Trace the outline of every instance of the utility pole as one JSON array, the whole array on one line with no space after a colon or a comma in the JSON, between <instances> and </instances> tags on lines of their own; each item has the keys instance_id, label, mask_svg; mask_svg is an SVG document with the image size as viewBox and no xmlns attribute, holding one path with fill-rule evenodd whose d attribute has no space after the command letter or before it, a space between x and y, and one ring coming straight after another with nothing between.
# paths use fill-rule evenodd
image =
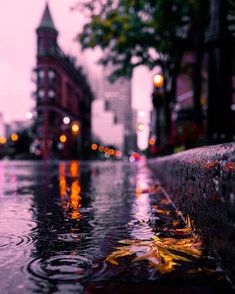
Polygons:
<instances>
[{"instance_id":1,"label":"utility pole","mask_svg":"<svg viewBox=\"0 0 235 294\"><path fill-rule=\"evenodd\" d=\"M227 18L228 14L229 0L210 0L210 17L209 34L207 42L208 50L208 129L208 143L213 144L232 141L233 128L232 113L231 107L232 99L232 70L233 48L233 44L232 33L229 31Z\"/></svg>"}]
</instances>

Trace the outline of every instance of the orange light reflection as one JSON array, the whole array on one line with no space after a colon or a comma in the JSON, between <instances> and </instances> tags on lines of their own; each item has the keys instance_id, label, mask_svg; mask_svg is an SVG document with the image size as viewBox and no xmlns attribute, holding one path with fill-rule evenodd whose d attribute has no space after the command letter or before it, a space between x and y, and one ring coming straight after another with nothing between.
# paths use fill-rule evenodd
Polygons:
<instances>
[{"instance_id":1,"label":"orange light reflection","mask_svg":"<svg viewBox=\"0 0 235 294\"><path fill-rule=\"evenodd\" d=\"M70 165L70 173L71 177L77 177L79 172L79 165L77 161L72 161Z\"/></svg>"},{"instance_id":2,"label":"orange light reflection","mask_svg":"<svg viewBox=\"0 0 235 294\"><path fill-rule=\"evenodd\" d=\"M79 180L77 180L73 182L71 186L71 190L70 201L69 205L72 210L71 215L72 219L80 219L80 214L78 209L81 207L81 189Z\"/></svg>"},{"instance_id":3,"label":"orange light reflection","mask_svg":"<svg viewBox=\"0 0 235 294\"><path fill-rule=\"evenodd\" d=\"M79 163L76 161L72 161L70 164L70 174L71 178L76 178L73 182L72 182L70 187L67 186L66 175L66 165L63 161L59 165L59 181L60 195L63 209L64 209L67 215L73 219L79 220L81 216L79 210L81 206L81 189L80 182L78 178L79 170ZM70 194L68 194L68 191L70 191Z\"/></svg>"},{"instance_id":4,"label":"orange light reflection","mask_svg":"<svg viewBox=\"0 0 235 294\"><path fill-rule=\"evenodd\" d=\"M62 199L65 197L66 193L66 179L65 174L66 166L64 162L60 162L59 167L59 181L60 195Z\"/></svg>"}]
</instances>

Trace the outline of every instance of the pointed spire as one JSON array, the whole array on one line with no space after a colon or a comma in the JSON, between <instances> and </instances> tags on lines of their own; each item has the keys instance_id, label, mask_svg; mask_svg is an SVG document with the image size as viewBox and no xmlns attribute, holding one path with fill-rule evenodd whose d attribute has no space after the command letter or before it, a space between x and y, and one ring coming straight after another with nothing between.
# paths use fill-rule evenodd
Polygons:
<instances>
[{"instance_id":1,"label":"pointed spire","mask_svg":"<svg viewBox=\"0 0 235 294\"><path fill-rule=\"evenodd\" d=\"M40 23L39 28L47 28L51 29L56 30L55 26L53 22L49 8L48 3L46 3L46 5L42 19Z\"/></svg>"}]
</instances>

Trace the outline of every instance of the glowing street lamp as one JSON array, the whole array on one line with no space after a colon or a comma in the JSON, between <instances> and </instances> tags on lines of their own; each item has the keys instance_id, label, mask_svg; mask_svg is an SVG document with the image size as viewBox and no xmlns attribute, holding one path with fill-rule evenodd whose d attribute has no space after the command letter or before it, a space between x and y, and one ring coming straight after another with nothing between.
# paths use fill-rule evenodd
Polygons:
<instances>
[{"instance_id":1,"label":"glowing street lamp","mask_svg":"<svg viewBox=\"0 0 235 294\"><path fill-rule=\"evenodd\" d=\"M66 125L68 125L70 122L70 118L67 116L66 115L63 119L63 123Z\"/></svg>"},{"instance_id":2,"label":"glowing street lamp","mask_svg":"<svg viewBox=\"0 0 235 294\"><path fill-rule=\"evenodd\" d=\"M153 79L153 83L155 88L160 88L162 87L164 83L164 79L163 75L159 74L155 74L157 75L154 75Z\"/></svg>"},{"instance_id":3,"label":"glowing street lamp","mask_svg":"<svg viewBox=\"0 0 235 294\"><path fill-rule=\"evenodd\" d=\"M138 116L141 118L144 118L146 115L145 111L141 110L138 112Z\"/></svg>"},{"instance_id":4,"label":"glowing street lamp","mask_svg":"<svg viewBox=\"0 0 235 294\"><path fill-rule=\"evenodd\" d=\"M30 120L33 118L33 113L31 112L26 112L26 117L29 121Z\"/></svg>"},{"instance_id":5,"label":"glowing street lamp","mask_svg":"<svg viewBox=\"0 0 235 294\"><path fill-rule=\"evenodd\" d=\"M156 142L155 138L151 137L149 140L149 144L150 146L154 146Z\"/></svg>"},{"instance_id":6,"label":"glowing street lamp","mask_svg":"<svg viewBox=\"0 0 235 294\"><path fill-rule=\"evenodd\" d=\"M91 149L94 151L96 151L98 149L98 145L94 143L91 145Z\"/></svg>"},{"instance_id":7,"label":"glowing street lamp","mask_svg":"<svg viewBox=\"0 0 235 294\"><path fill-rule=\"evenodd\" d=\"M153 106L155 110L156 114L155 129L155 135L158 139L158 144L160 144L161 139L161 135L160 116L162 109L163 106L166 107L166 101L164 98L164 91L163 86L165 82L164 76L161 74L155 74L153 78L153 82L154 90L153 88L152 100ZM154 146L155 142L154 144L151 145L151 143L153 143L153 140L151 140L150 145L150 146ZM167 119L165 116L165 120Z\"/></svg>"},{"instance_id":8,"label":"glowing street lamp","mask_svg":"<svg viewBox=\"0 0 235 294\"><path fill-rule=\"evenodd\" d=\"M77 135L79 133L80 129L80 127L78 123L77 122L73 122L71 128L73 135Z\"/></svg>"},{"instance_id":9,"label":"glowing street lamp","mask_svg":"<svg viewBox=\"0 0 235 294\"><path fill-rule=\"evenodd\" d=\"M61 135L60 138L60 142L64 144L67 140L67 139L66 135Z\"/></svg>"},{"instance_id":10,"label":"glowing street lamp","mask_svg":"<svg viewBox=\"0 0 235 294\"><path fill-rule=\"evenodd\" d=\"M104 147L102 146L100 146L99 149L100 152L103 152L104 151Z\"/></svg>"},{"instance_id":11,"label":"glowing street lamp","mask_svg":"<svg viewBox=\"0 0 235 294\"><path fill-rule=\"evenodd\" d=\"M6 144L7 140L5 137L0 137L0 144Z\"/></svg>"},{"instance_id":12,"label":"glowing street lamp","mask_svg":"<svg viewBox=\"0 0 235 294\"><path fill-rule=\"evenodd\" d=\"M11 136L11 140L14 142L18 141L19 137L17 133L13 133Z\"/></svg>"},{"instance_id":13,"label":"glowing street lamp","mask_svg":"<svg viewBox=\"0 0 235 294\"><path fill-rule=\"evenodd\" d=\"M144 124L143 123L139 123L137 126L137 130L141 132L143 132L145 128Z\"/></svg>"}]
</instances>

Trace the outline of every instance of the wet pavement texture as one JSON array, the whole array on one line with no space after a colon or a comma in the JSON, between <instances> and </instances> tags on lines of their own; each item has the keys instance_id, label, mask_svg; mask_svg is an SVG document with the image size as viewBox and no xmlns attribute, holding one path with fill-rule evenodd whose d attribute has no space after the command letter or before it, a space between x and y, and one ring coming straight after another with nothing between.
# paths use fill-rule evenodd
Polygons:
<instances>
[{"instance_id":1,"label":"wet pavement texture","mask_svg":"<svg viewBox=\"0 0 235 294\"><path fill-rule=\"evenodd\" d=\"M1 293L132 293L170 293L233 293L232 288L211 252L209 248L205 248L204 243L189 217L180 212L144 162L130 163L124 162L62 162L56 161L50 162L0 161L0 285Z\"/></svg>"}]
</instances>

